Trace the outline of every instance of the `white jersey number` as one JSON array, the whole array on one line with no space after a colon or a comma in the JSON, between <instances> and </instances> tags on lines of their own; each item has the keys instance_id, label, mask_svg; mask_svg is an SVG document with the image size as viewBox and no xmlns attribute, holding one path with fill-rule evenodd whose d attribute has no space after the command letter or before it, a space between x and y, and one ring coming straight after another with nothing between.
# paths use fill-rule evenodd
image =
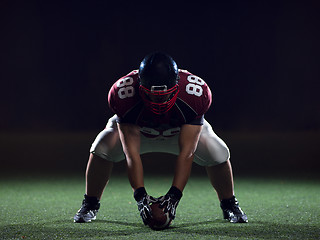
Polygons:
<instances>
[{"instance_id":1,"label":"white jersey number","mask_svg":"<svg viewBox=\"0 0 320 240\"><path fill-rule=\"evenodd\" d=\"M189 82L186 87L186 92L191 95L194 95L199 97L201 96L203 92L202 85L206 84L205 83L201 78L193 75L189 75L187 78L187 79Z\"/></svg>"},{"instance_id":2,"label":"white jersey number","mask_svg":"<svg viewBox=\"0 0 320 240\"><path fill-rule=\"evenodd\" d=\"M133 82L133 78L131 77L126 77L117 81L117 87L119 88L118 95L120 99L124 99L129 97L133 97L135 95L135 91L133 87L131 86ZM205 83L201 78L194 75L189 75L187 78L189 84L186 85L186 92L191 95L195 95L195 96L199 97L203 94L203 90L202 87Z\"/></svg>"},{"instance_id":3,"label":"white jersey number","mask_svg":"<svg viewBox=\"0 0 320 240\"><path fill-rule=\"evenodd\" d=\"M131 86L133 82L133 78L131 77L128 77L118 80L117 85L118 89L119 87L118 95L120 99L124 99L128 97L133 97L135 93L134 88Z\"/></svg>"}]
</instances>

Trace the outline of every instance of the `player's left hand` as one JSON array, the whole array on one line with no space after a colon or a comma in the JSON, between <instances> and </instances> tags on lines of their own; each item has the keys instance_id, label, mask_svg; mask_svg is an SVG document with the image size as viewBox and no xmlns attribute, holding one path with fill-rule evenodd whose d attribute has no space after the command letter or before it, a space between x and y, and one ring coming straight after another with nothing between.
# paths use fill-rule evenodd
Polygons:
<instances>
[{"instance_id":1,"label":"player's left hand","mask_svg":"<svg viewBox=\"0 0 320 240\"><path fill-rule=\"evenodd\" d=\"M159 207L162 208L163 208L165 213L169 212L169 217L173 220L175 217L176 213L176 209L180 200L182 196L182 192L177 188L175 187L171 187L171 188L166 195L158 198L159 204L160 202Z\"/></svg>"}]
</instances>

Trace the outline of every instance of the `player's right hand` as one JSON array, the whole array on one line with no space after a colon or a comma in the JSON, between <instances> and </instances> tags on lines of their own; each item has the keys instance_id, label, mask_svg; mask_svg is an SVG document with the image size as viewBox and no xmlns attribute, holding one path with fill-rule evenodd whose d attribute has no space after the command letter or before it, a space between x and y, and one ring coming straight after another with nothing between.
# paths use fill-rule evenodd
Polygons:
<instances>
[{"instance_id":1,"label":"player's right hand","mask_svg":"<svg viewBox=\"0 0 320 240\"><path fill-rule=\"evenodd\" d=\"M149 195L145 195L140 201L137 201L138 209L140 213L140 215L145 225L147 225L152 217L152 211L150 207L151 204L158 201L156 199Z\"/></svg>"}]
</instances>

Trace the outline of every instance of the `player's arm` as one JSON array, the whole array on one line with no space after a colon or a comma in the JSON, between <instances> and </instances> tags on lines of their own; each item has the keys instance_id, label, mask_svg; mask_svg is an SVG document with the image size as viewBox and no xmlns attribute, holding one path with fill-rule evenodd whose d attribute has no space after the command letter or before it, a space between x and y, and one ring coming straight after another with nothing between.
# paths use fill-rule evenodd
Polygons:
<instances>
[{"instance_id":1,"label":"player's arm","mask_svg":"<svg viewBox=\"0 0 320 240\"><path fill-rule=\"evenodd\" d=\"M175 219L176 209L180 200L182 196L182 192L189 178L191 171L192 164L194 155L198 142L202 127L201 125L194 125L186 124L181 127L179 142L180 152L177 158L176 162L175 173L173 181L172 186L169 190L165 196L159 198L161 208L164 208L164 212L168 212L171 219Z\"/></svg>"},{"instance_id":2,"label":"player's arm","mask_svg":"<svg viewBox=\"0 0 320 240\"><path fill-rule=\"evenodd\" d=\"M179 144L180 152L178 156L176 161L175 172L173 181L172 185L178 188L182 192L187 183L191 172L192 164L194 156L199 139L202 128L202 125L196 125L184 124L181 128L179 140Z\"/></svg>"},{"instance_id":3,"label":"player's arm","mask_svg":"<svg viewBox=\"0 0 320 240\"><path fill-rule=\"evenodd\" d=\"M134 191L139 188L144 187L143 172L143 168L141 159L140 154L140 130L139 126L132 124L122 123L118 125L120 137L124 153L126 157L128 171L128 175L129 181Z\"/></svg>"},{"instance_id":4,"label":"player's arm","mask_svg":"<svg viewBox=\"0 0 320 240\"><path fill-rule=\"evenodd\" d=\"M148 195L144 187L143 171L143 167L140 155L140 130L139 126L132 124L128 124L122 123L118 125L120 137L124 153L125 153L127 163L128 175L129 180L132 187L134 191L134 197L137 202L138 210L143 221L147 226L152 216L152 211L150 207L150 203L158 201L152 197Z\"/></svg>"}]
</instances>

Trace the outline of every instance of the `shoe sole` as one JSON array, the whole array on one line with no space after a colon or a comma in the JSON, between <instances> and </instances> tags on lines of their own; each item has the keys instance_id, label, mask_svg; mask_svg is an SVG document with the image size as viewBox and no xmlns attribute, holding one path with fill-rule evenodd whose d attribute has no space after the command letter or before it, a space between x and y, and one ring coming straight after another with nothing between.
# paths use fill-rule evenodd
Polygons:
<instances>
[{"instance_id":1,"label":"shoe sole","mask_svg":"<svg viewBox=\"0 0 320 240\"><path fill-rule=\"evenodd\" d=\"M75 220L74 218L74 223L89 223L93 220L96 220L96 216L88 220L87 221L82 218L80 218L79 220Z\"/></svg>"}]
</instances>

